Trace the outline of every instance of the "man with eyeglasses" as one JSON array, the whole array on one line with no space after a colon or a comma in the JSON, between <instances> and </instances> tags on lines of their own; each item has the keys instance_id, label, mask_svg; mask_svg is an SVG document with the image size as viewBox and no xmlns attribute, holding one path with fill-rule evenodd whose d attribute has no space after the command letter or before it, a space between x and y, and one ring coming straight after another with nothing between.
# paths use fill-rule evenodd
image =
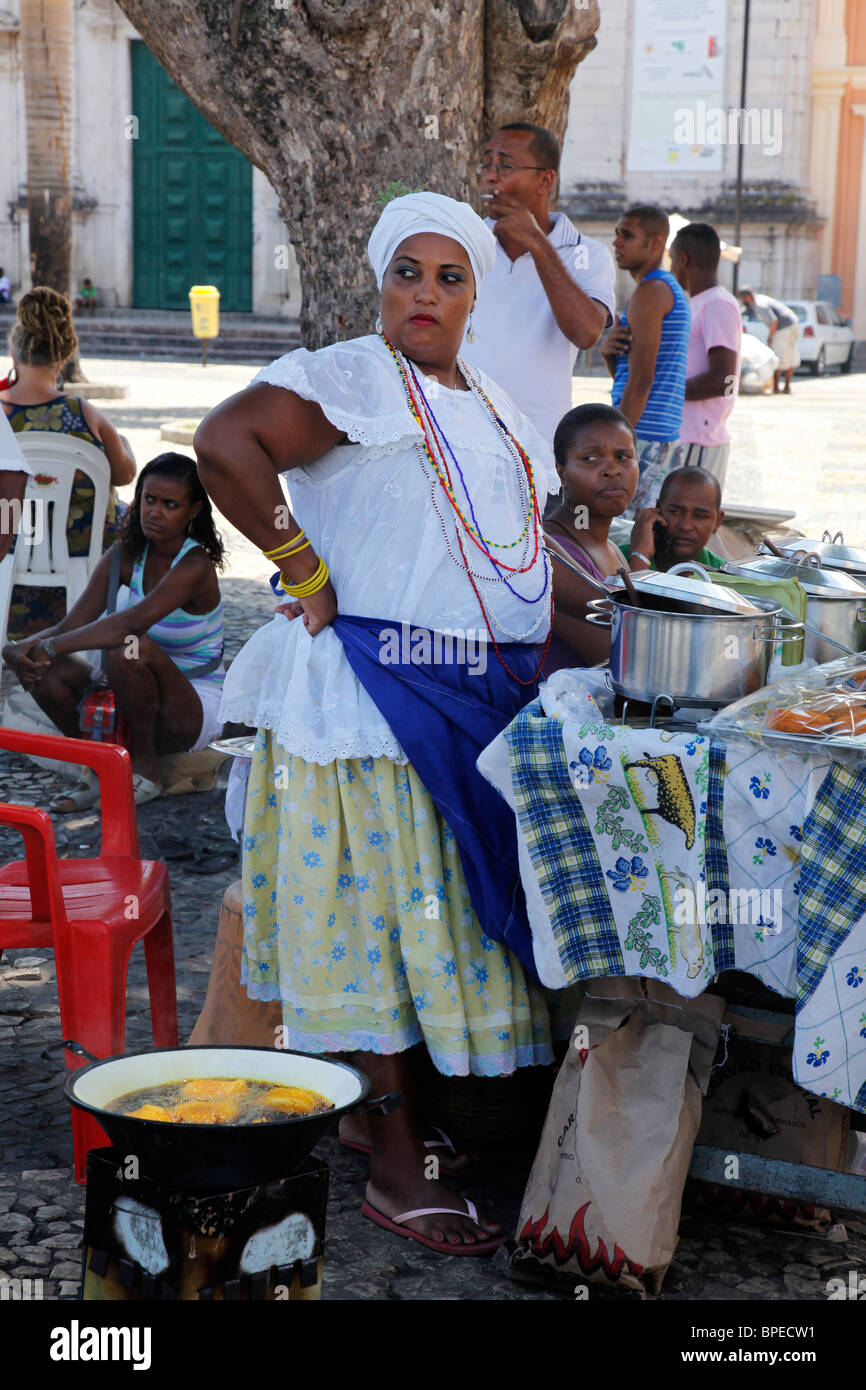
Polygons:
<instances>
[{"instance_id":1,"label":"man with eyeglasses","mask_svg":"<svg viewBox=\"0 0 866 1390\"><path fill-rule=\"evenodd\" d=\"M503 126L489 140L477 170L482 184L482 210L498 241L496 265L480 285L462 353L503 387L551 446L557 423L572 406L572 373L579 349L591 347L612 320L615 302L613 259L604 245L581 234L564 213L550 212L550 197L557 178L560 154L558 142L548 130L520 121Z\"/></svg>"}]
</instances>

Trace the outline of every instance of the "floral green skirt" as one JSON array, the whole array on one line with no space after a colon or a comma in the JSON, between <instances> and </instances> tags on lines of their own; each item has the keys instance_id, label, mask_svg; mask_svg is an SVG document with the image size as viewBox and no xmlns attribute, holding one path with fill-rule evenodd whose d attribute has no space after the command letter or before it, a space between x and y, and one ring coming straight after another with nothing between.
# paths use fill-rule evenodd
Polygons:
<instances>
[{"instance_id":1,"label":"floral green skirt","mask_svg":"<svg viewBox=\"0 0 866 1390\"><path fill-rule=\"evenodd\" d=\"M398 765L385 758L348 759L321 766L286 753L269 732L260 729L250 772L244 828L243 901L245 932L242 979L251 998L282 1001L286 1047L306 1052L367 1051L390 1055L424 1041L438 1070L445 1075L499 1075L552 1060L551 1036L568 1036L582 989L550 994L527 979L515 955L483 935L471 906L455 840L411 765Z\"/></svg>"}]
</instances>

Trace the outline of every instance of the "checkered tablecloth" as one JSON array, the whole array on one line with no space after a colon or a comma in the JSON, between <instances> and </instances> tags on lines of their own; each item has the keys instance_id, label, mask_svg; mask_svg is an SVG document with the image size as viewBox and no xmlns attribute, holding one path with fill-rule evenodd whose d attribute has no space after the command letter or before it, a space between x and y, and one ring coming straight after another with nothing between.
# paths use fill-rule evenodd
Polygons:
<instances>
[{"instance_id":1,"label":"checkered tablecloth","mask_svg":"<svg viewBox=\"0 0 866 1390\"><path fill-rule=\"evenodd\" d=\"M633 974L662 978L686 996L700 992L716 972L734 967L753 973L771 988L797 1001L793 1071L801 1086L866 1111L866 775L821 758L770 753L749 743L724 745L691 735L631 730L608 722L590 696L565 719L546 714L543 696L525 708L479 760L479 767L513 806L521 844L521 864L538 958L548 962L544 982L555 986L595 976ZM703 937L678 935L665 889L673 881L712 890L771 893L782 911L758 923L709 922ZM694 804L693 843L687 848L675 809L650 816L634 772L673 756L682 796Z\"/></svg>"}]
</instances>

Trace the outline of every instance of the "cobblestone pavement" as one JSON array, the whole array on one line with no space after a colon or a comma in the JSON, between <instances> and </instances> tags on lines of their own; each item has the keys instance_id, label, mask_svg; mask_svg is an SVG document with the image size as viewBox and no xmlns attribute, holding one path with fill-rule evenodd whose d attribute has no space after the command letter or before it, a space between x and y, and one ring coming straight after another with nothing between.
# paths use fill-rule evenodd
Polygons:
<instances>
[{"instance_id":1,"label":"cobblestone pavement","mask_svg":"<svg viewBox=\"0 0 866 1390\"><path fill-rule=\"evenodd\" d=\"M61 1039L51 951L7 951L0 962L0 1277L42 1278L45 1298L77 1298L85 1191L72 1180L70 1114L62 1096L63 1064L59 1053L44 1050ZM866 1222L848 1220L835 1238L763 1228L711 1215L687 1198L677 1251L661 1296L663 1300L825 1300L828 1277L866 1270ZM410 1241L393 1238L363 1219L360 1212L366 1165L364 1157L342 1150L331 1136L316 1151L331 1168L324 1294L326 1298L412 1300L547 1300L560 1295L509 1280L501 1256L481 1260L440 1257ZM163 447L153 436L156 421L202 411L249 380L248 368L172 366L87 362L90 376L131 382L130 401L105 404L145 461ZM187 1039L204 1000L220 903L225 887L239 875L236 863L209 877L195 876L181 863L170 863L181 1037ZM807 409L813 432L837 441L818 468L824 489L838 464L847 508L862 515L862 499L848 484L850 430L866 408L850 389L863 383L855 377L796 382L793 399L743 401L741 420L754 419L760 438L772 440L771 414ZM185 837L194 849L206 846L234 849L222 814L224 778L213 792L163 798L138 810L143 855L160 858L160 841L171 835ZM230 577L223 582L227 621L227 655L234 655L249 632L267 618L274 604L263 582L268 569L250 546L231 536ZM501 1146L483 1176L467 1185L482 1209L513 1230L529 1160L505 1162ZM44 806L59 785L57 777L0 752L2 799ZM60 855L92 855L99 840L99 817L86 812L54 818ZM142 953L135 951L129 977L127 1047L147 1047L150 1039ZM765 476L763 500L770 506L801 488L810 506L817 491L807 480L816 456L811 448L796 475L789 467L782 489L783 456L770 450L768 470L780 469L775 496ZM16 836L0 831L0 863L21 852ZM597 388L585 377L576 381L576 399L591 399ZM826 415L816 410L817 392L828 405ZM809 524L824 524L816 510Z\"/></svg>"}]
</instances>

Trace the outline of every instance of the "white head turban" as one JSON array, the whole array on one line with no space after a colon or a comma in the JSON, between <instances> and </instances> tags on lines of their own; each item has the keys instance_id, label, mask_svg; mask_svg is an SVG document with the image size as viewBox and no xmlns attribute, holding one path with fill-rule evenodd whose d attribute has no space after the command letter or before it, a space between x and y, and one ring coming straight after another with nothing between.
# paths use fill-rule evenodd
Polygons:
<instances>
[{"instance_id":1,"label":"white head turban","mask_svg":"<svg viewBox=\"0 0 866 1390\"><path fill-rule=\"evenodd\" d=\"M453 238L466 250L475 279L476 289L484 275L494 267L496 252L496 242L493 234L470 205L439 194L424 191L396 198L386 205L368 241L368 255L380 289L385 271L399 245L410 236L430 232Z\"/></svg>"}]
</instances>

